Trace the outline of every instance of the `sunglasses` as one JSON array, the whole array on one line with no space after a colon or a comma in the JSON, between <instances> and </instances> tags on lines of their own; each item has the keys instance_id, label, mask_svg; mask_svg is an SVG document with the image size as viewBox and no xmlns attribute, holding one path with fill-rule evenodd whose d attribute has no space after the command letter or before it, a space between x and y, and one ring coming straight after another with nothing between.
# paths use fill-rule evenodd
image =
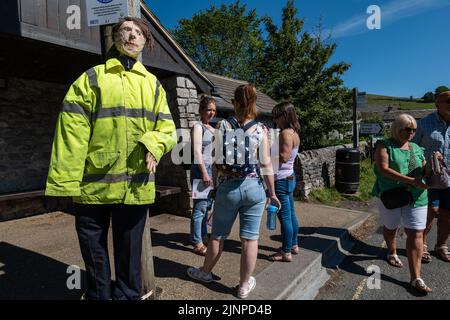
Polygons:
<instances>
[{"instance_id":1,"label":"sunglasses","mask_svg":"<svg viewBox=\"0 0 450 320\"><path fill-rule=\"evenodd\" d=\"M407 128L402 129L405 131L409 133L415 133L417 129L413 128L405 127Z\"/></svg>"}]
</instances>

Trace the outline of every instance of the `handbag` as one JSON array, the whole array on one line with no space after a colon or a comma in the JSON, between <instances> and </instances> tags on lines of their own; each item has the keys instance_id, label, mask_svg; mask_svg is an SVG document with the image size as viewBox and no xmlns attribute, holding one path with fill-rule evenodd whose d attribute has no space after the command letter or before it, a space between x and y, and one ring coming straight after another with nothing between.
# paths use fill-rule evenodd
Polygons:
<instances>
[{"instance_id":1,"label":"handbag","mask_svg":"<svg viewBox=\"0 0 450 320\"><path fill-rule=\"evenodd\" d=\"M404 187L399 187L382 192L380 196L380 199L385 207L388 209L393 209L400 208L409 204L413 201L413 198L411 192L409 191Z\"/></svg>"},{"instance_id":2,"label":"handbag","mask_svg":"<svg viewBox=\"0 0 450 320\"><path fill-rule=\"evenodd\" d=\"M391 189L385 191L380 194L380 199L385 207L388 209L393 209L400 208L409 204L413 202L413 198L411 192L405 187L399 187ZM410 160L408 166L408 176L415 170L415 165L416 165L414 156L413 147L410 143L409 145L410 155Z\"/></svg>"},{"instance_id":3,"label":"handbag","mask_svg":"<svg viewBox=\"0 0 450 320\"><path fill-rule=\"evenodd\" d=\"M426 165L426 173L425 177L426 181L430 188L437 189L447 189L449 186L449 178L446 167L442 160L440 160L434 151L430 156L429 160Z\"/></svg>"}]
</instances>

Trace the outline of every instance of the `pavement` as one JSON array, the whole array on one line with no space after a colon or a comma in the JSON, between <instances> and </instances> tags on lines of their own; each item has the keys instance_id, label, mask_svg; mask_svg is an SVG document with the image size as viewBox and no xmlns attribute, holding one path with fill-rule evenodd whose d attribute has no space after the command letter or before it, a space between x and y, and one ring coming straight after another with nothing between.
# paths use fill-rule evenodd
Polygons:
<instances>
[{"instance_id":1,"label":"pavement","mask_svg":"<svg viewBox=\"0 0 450 320\"><path fill-rule=\"evenodd\" d=\"M84 266L80 253L74 226L74 216L60 212L53 212L37 216L0 223L0 299L80 299L85 286L84 277ZM266 230L264 215L260 235L258 257L254 274L257 283L256 288L247 299L264 300L314 299L319 290L329 277L326 270L332 266L337 265L353 246L349 236L349 231L354 230L370 217L371 213L296 201L295 205L299 223L300 254L293 256L293 262L272 262L267 259L281 246L280 228L278 220L276 231ZM157 296L158 300L236 300L236 287L239 281L240 245L238 233L238 222L235 223L230 236L225 243L222 256L213 271L215 281L209 284L195 282L187 276L186 269L191 266L201 266L204 258L193 254L189 239L190 218L167 214L160 214L150 217ZM80 266L81 287L69 290L67 284L74 283L74 271L68 266Z\"/></svg>"}]
</instances>

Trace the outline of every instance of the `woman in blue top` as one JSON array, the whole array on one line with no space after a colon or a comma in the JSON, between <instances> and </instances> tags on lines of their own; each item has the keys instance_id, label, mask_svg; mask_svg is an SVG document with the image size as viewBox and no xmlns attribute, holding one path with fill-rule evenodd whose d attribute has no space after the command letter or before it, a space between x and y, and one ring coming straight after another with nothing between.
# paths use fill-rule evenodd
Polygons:
<instances>
[{"instance_id":1,"label":"woman in blue top","mask_svg":"<svg viewBox=\"0 0 450 320\"><path fill-rule=\"evenodd\" d=\"M416 132L417 126L415 119L407 114L400 114L394 121L391 127L391 138L379 142L376 147L374 172L376 176L376 181L372 192L376 198L381 222L384 226L383 233L388 250L387 260L390 265L401 268L403 265L396 252L396 235L398 227L403 224L407 237L406 246L412 286L418 291L426 293L432 291L420 277L421 269L421 259L423 251L423 232L426 226L427 210L427 188L422 179L425 162L423 149L414 143L410 142ZM411 194L413 199L411 203L400 208L388 210L380 199L382 192L399 187L405 187ZM413 158L411 163L411 151Z\"/></svg>"}]
</instances>

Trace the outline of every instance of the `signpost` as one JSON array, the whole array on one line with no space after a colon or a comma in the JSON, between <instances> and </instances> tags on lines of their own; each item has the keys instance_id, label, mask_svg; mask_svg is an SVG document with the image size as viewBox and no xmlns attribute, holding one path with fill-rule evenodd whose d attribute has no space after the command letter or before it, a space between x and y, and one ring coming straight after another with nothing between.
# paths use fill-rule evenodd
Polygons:
<instances>
[{"instance_id":1,"label":"signpost","mask_svg":"<svg viewBox=\"0 0 450 320\"><path fill-rule=\"evenodd\" d=\"M353 148L358 148L359 144L359 138L357 126L357 111L356 113L357 105L358 89L356 88L354 88L352 92L353 94L353 109L352 107L353 113L352 121L353 123Z\"/></svg>"},{"instance_id":2,"label":"signpost","mask_svg":"<svg viewBox=\"0 0 450 320\"><path fill-rule=\"evenodd\" d=\"M86 0L86 11L88 27L100 26L101 49L103 60L106 60L106 54L113 45L112 32L112 24L127 16L134 16L134 14L129 14L129 12L133 12L133 0Z\"/></svg>"},{"instance_id":3,"label":"signpost","mask_svg":"<svg viewBox=\"0 0 450 320\"><path fill-rule=\"evenodd\" d=\"M384 127L382 124L378 123L367 123L361 122L360 125L360 133L363 135L379 135L383 133Z\"/></svg>"},{"instance_id":4,"label":"signpost","mask_svg":"<svg viewBox=\"0 0 450 320\"><path fill-rule=\"evenodd\" d=\"M373 163L376 143L379 140L383 139L384 125L380 123L367 123L361 122L360 125L360 134L363 135L370 135L370 151L371 163Z\"/></svg>"},{"instance_id":5,"label":"signpost","mask_svg":"<svg viewBox=\"0 0 450 320\"><path fill-rule=\"evenodd\" d=\"M357 99L356 104L357 102L357 109L360 109L366 107L367 103L367 97L366 92L358 92L356 99Z\"/></svg>"},{"instance_id":6,"label":"signpost","mask_svg":"<svg viewBox=\"0 0 450 320\"><path fill-rule=\"evenodd\" d=\"M89 28L90 27L117 23L121 18L123 18L128 15L128 0L86 0L86 4L87 20Z\"/></svg>"}]
</instances>

